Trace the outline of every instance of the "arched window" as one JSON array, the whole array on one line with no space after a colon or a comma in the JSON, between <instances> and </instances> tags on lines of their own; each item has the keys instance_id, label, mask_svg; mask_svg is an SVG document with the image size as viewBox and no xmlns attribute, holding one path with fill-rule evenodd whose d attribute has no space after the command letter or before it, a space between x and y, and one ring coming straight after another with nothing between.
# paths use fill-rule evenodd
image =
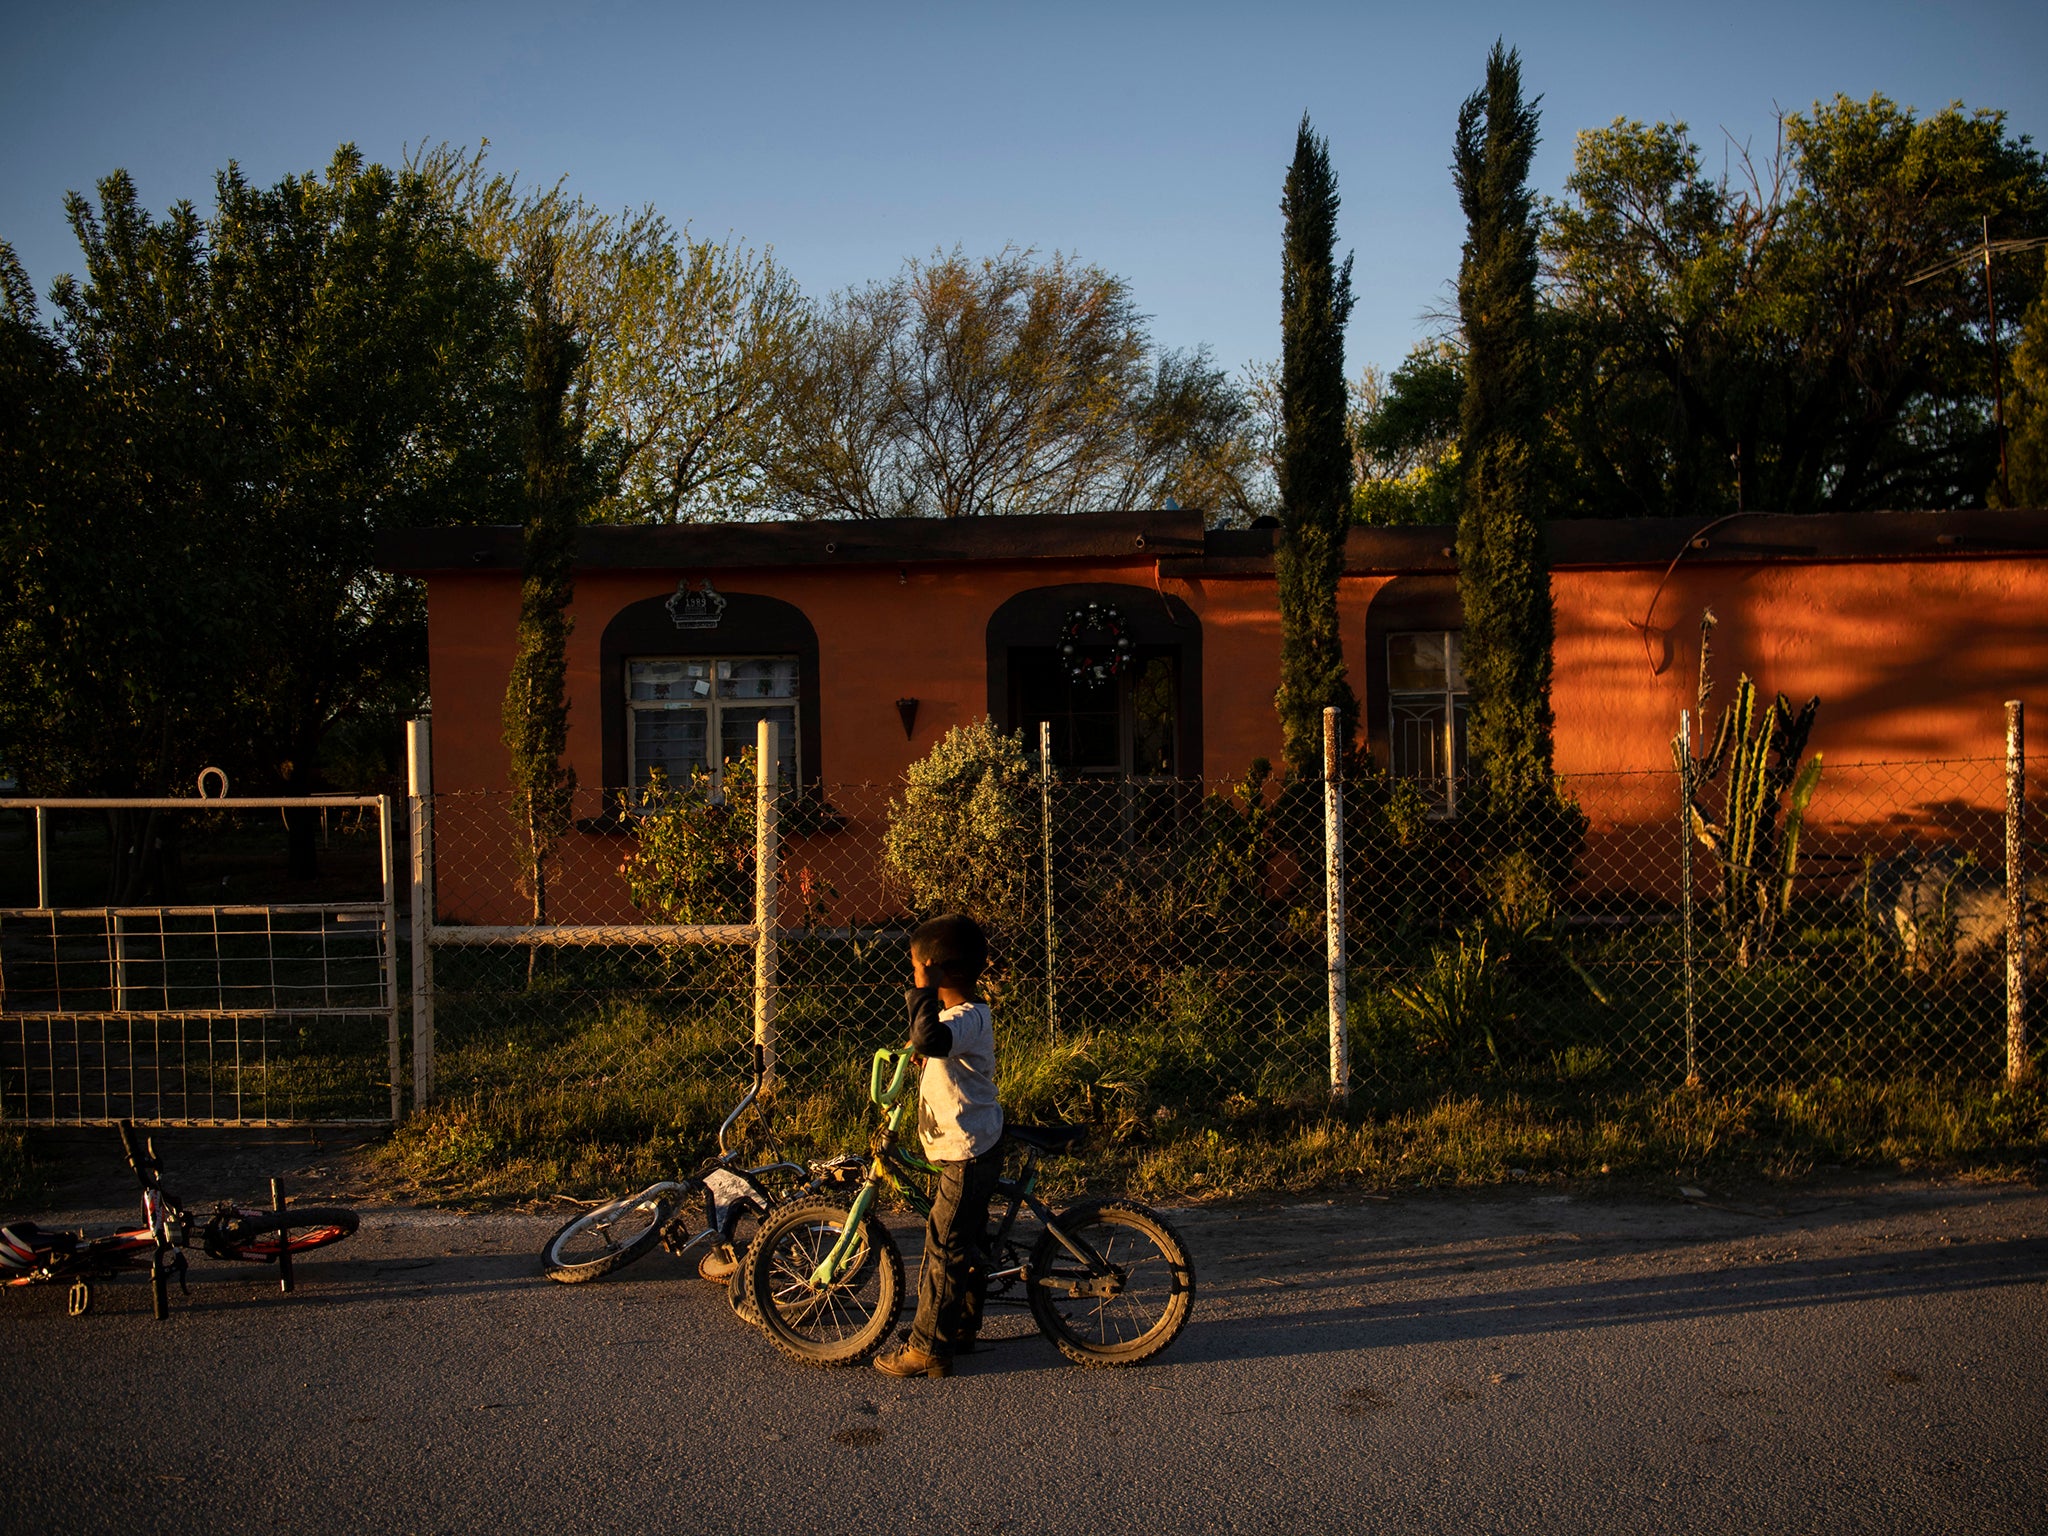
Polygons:
<instances>
[{"instance_id":1,"label":"arched window","mask_svg":"<svg viewBox=\"0 0 2048 1536\"><path fill-rule=\"evenodd\" d=\"M1200 778L1201 774L1201 624L1184 602L1145 586L1093 583L1038 588L1016 595L997 608L987 627L989 714L1007 730L1022 730L1034 747L1040 721L1050 722L1054 764L1070 776L1128 779ZM1117 667L1076 671L1075 660L1106 656L1114 649L1109 626L1088 622L1091 604L1099 621L1115 611L1114 633L1129 646ZM1062 653L1063 636L1078 626L1077 656Z\"/></svg>"},{"instance_id":2,"label":"arched window","mask_svg":"<svg viewBox=\"0 0 2048 1536\"><path fill-rule=\"evenodd\" d=\"M683 582L674 596L649 598L629 605L613 617L601 637L603 770L607 786L639 789L656 767L679 778L700 767L719 779L725 762L754 744L757 723L765 717L779 725L779 776L784 785L815 784L819 779L819 656L815 631L800 609L780 600L755 594L711 592L709 582Z\"/></svg>"}]
</instances>

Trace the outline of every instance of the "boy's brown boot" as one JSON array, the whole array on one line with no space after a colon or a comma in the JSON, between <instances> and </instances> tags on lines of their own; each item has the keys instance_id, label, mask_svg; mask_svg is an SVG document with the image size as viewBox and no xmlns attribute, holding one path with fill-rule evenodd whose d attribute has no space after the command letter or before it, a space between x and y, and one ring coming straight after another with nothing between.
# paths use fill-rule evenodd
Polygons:
<instances>
[{"instance_id":1,"label":"boy's brown boot","mask_svg":"<svg viewBox=\"0 0 2048 1536\"><path fill-rule=\"evenodd\" d=\"M892 1377L907 1378L922 1376L933 1378L943 1378L951 1375L951 1361L947 1357L928 1353L911 1344L906 1344L897 1349L878 1356L874 1363L877 1370Z\"/></svg>"}]
</instances>

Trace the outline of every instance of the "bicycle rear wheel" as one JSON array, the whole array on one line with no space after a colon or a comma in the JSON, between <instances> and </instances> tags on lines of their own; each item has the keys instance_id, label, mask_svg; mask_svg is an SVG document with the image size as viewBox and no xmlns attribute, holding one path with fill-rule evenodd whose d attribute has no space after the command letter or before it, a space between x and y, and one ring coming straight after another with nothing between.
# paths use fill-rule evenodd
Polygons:
<instances>
[{"instance_id":1,"label":"bicycle rear wheel","mask_svg":"<svg viewBox=\"0 0 2048 1536\"><path fill-rule=\"evenodd\" d=\"M563 1283L578 1283L598 1278L640 1258L656 1246L675 1209L670 1194L657 1195L645 1192L593 1209L570 1220L550 1238L542 1253L543 1271L548 1278Z\"/></svg>"},{"instance_id":2,"label":"bicycle rear wheel","mask_svg":"<svg viewBox=\"0 0 2048 1536\"><path fill-rule=\"evenodd\" d=\"M1101 1282L1047 1230L1035 1246L1028 1270L1029 1304L1039 1329L1070 1359L1089 1366L1131 1365L1148 1360L1167 1347L1186 1325L1196 1285L1192 1262L1183 1241L1164 1217L1135 1201L1087 1201L1057 1215L1058 1226L1079 1246L1091 1249L1121 1276L1114 1295L1087 1294Z\"/></svg>"},{"instance_id":3,"label":"bicycle rear wheel","mask_svg":"<svg viewBox=\"0 0 2048 1536\"><path fill-rule=\"evenodd\" d=\"M846 1229L850 1208L830 1199L806 1199L779 1210L765 1222L749 1248L746 1264L749 1291L761 1327L778 1350L801 1363L819 1366L855 1365L868 1359L890 1334L902 1307L903 1287L901 1255L886 1228L871 1216L863 1221L839 1279L823 1288L813 1286L810 1277Z\"/></svg>"},{"instance_id":4,"label":"bicycle rear wheel","mask_svg":"<svg viewBox=\"0 0 2048 1536\"><path fill-rule=\"evenodd\" d=\"M340 1241L358 1231L358 1214L347 1208L301 1207L278 1212L246 1211L239 1213L231 1229L209 1249L216 1257L257 1261L275 1260L283 1250L295 1255Z\"/></svg>"}]
</instances>

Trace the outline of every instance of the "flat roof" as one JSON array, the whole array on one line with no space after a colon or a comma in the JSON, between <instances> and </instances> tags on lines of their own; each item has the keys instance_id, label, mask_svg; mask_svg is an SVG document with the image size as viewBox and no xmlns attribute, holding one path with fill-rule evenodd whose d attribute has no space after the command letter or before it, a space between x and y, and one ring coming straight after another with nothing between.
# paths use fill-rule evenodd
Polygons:
<instances>
[{"instance_id":1,"label":"flat roof","mask_svg":"<svg viewBox=\"0 0 2048 1536\"><path fill-rule=\"evenodd\" d=\"M577 533L576 563L579 568L689 570L774 567L1157 560L1163 576L1269 576L1278 528L1205 529L1200 512L1170 509L1034 516L589 526ZM1683 555L1701 562L1889 560L2048 554L2048 510L1973 510L1799 514L1745 513L1713 519L1663 518L1560 520L1548 524L1553 568L1665 566ZM407 530L379 538L377 565L402 575L520 568L520 528L472 526ZM1352 528L1346 539L1345 570L1350 574L1455 571L1455 530L1447 525Z\"/></svg>"}]
</instances>

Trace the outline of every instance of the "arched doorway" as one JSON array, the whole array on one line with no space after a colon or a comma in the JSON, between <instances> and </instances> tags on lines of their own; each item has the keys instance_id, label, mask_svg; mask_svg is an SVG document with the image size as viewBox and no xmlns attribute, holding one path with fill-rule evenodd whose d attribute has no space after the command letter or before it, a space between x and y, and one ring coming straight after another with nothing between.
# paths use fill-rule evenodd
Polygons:
<instances>
[{"instance_id":1,"label":"arched doorway","mask_svg":"<svg viewBox=\"0 0 2048 1536\"><path fill-rule=\"evenodd\" d=\"M1186 603L1146 586L1090 582L1037 588L1015 595L996 609L987 626L989 715L1007 730L1020 730L1035 745L1041 721L1051 724L1053 762L1065 777L1134 780L1200 779L1202 771L1201 720L1201 625ZM1075 665L1117 652L1112 633L1127 647L1114 668ZM1077 654L1063 654L1062 642L1072 635Z\"/></svg>"}]
</instances>

